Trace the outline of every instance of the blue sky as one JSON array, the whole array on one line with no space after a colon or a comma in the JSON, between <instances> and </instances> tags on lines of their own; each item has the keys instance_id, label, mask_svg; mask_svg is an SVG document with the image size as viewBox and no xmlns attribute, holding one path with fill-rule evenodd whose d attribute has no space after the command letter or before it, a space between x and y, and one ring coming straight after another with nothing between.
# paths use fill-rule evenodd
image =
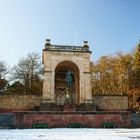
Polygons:
<instances>
[{"instance_id":1,"label":"blue sky","mask_svg":"<svg viewBox=\"0 0 140 140\"><path fill-rule=\"evenodd\" d=\"M34 51L41 53L45 43L46 37L51 38L51 44L57 44L76 45L82 45L83 40L87 40L89 42L90 50L93 52L91 58L92 61L96 61L100 56L104 55L115 54L115 52L122 51L125 53L132 51L138 42L140 38L140 0L0 0L0 59L5 61L12 66L17 63L20 58L24 57L28 53ZM76 34L76 43L75 40L75 32Z\"/></svg>"}]
</instances>

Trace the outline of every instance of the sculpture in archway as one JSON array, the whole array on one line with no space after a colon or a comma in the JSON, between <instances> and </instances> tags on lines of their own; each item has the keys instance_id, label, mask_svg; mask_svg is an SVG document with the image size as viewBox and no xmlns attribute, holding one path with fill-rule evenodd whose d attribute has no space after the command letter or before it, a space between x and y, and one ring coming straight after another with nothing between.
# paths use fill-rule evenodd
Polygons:
<instances>
[{"instance_id":1,"label":"sculpture in archway","mask_svg":"<svg viewBox=\"0 0 140 140\"><path fill-rule=\"evenodd\" d=\"M79 70L77 66L74 62L70 61L63 61L61 62L56 66L55 71L55 101L61 102L61 100L59 97L60 100L57 100L58 95L63 96L65 98L65 102L62 103L64 104L68 103L73 104L78 104L79 98ZM61 94L62 90L64 92L64 94ZM57 90L60 89L61 89L61 90Z\"/></svg>"},{"instance_id":2,"label":"sculpture in archway","mask_svg":"<svg viewBox=\"0 0 140 140\"><path fill-rule=\"evenodd\" d=\"M73 78L72 77L72 72L70 71L69 70L66 74L66 82L68 87L71 87L72 85Z\"/></svg>"}]
</instances>

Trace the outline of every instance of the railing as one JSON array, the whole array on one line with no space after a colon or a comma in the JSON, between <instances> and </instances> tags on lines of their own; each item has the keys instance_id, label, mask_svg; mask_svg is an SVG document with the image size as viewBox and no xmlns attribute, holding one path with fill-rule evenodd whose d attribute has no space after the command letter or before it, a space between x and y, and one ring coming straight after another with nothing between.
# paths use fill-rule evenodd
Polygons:
<instances>
[{"instance_id":1,"label":"railing","mask_svg":"<svg viewBox=\"0 0 140 140\"><path fill-rule=\"evenodd\" d=\"M80 46L64 46L54 45L50 45L52 46L48 46L47 45L46 50L55 50L68 51L89 51L89 48L85 48Z\"/></svg>"}]
</instances>

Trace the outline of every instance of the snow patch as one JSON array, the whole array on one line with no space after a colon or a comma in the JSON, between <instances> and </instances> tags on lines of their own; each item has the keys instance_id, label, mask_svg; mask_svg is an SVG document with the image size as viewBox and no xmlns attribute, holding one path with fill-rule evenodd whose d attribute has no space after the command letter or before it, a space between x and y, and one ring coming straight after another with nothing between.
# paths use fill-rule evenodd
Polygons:
<instances>
[{"instance_id":1,"label":"snow patch","mask_svg":"<svg viewBox=\"0 0 140 140\"><path fill-rule=\"evenodd\" d=\"M140 129L70 129L65 128L61 129L22 129L4 130L0 130L0 140L94 140L92 139L97 140L139 140L140 138Z\"/></svg>"}]
</instances>

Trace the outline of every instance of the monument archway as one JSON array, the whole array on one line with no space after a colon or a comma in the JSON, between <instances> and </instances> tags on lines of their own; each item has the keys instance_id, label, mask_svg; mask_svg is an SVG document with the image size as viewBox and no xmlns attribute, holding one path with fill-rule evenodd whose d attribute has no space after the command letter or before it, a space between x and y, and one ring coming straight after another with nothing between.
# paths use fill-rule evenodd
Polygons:
<instances>
[{"instance_id":1,"label":"monument archway","mask_svg":"<svg viewBox=\"0 0 140 140\"><path fill-rule=\"evenodd\" d=\"M63 110L63 105L67 103L69 103L75 106L75 105L88 104L92 103L91 81L91 77L90 60L91 51L89 49L88 42L86 41L85 40L82 46L61 45L53 45L51 44L49 39L47 39L46 42L45 47L42 52L43 73L43 88L42 105L46 106L47 107L51 106L51 111L53 104L56 108L56 110ZM67 78L68 74L71 79L70 78L69 82ZM68 104L64 107L64 108L68 106ZM60 107L61 109L58 108ZM50 109L45 109L48 110Z\"/></svg>"},{"instance_id":2,"label":"monument archway","mask_svg":"<svg viewBox=\"0 0 140 140\"><path fill-rule=\"evenodd\" d=\"M60 105L64 105L68 103L71 104L75 105L79 104L79 69L78 67L74 62L70 61L63 61L61 62L56 66L55 71L55 100L56 104ZM70 86L68 83L67 74L70 72L71 79L70 84Z\"/></svg>"}]
</instances>

